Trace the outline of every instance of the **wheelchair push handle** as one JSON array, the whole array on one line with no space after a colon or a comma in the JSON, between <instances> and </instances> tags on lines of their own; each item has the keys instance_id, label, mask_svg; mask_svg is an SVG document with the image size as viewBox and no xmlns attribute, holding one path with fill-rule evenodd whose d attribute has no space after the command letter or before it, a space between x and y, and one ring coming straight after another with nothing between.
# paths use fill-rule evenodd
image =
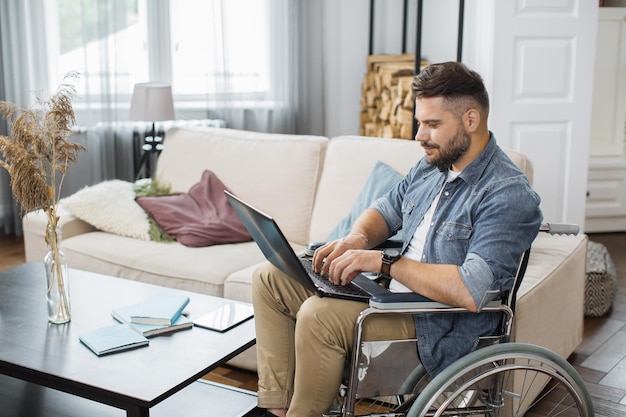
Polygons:
<instances>
[{"instance_id":1,"label":"wheelchair push handle","mask_svg":"<svg viewBox=\"0 0 626 417\"><path fill-rule=\"evenodd\" d=\"M539 232L545 232L549 233L553 235L557 234L560 235L577 235L580 230L579 226L575 224L555 223L543 223L540 227Z\"/></svg>"}]
</instances>

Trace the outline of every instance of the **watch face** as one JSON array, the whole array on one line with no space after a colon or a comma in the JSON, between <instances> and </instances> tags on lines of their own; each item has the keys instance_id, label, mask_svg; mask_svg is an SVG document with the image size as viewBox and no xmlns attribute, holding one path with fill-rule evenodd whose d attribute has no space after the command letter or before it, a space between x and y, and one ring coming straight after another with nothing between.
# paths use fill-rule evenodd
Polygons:
<instances>
[{"instance_id":1,"label":"watch face","mask_svg":"<svg viewBox=\"0 0 626 417\"><path fill-rule=\"evenodd\" d=\"M382 251L382 258L381 273L385 276L389 276L390 272L391 264L400 259L401 255L400 250L393 248L387 248Z\"/></svg>"},{"instance_id":2,"label":"watch face","mask_svg":"<svg viewBox=\"0 0 626 417\"><path fill-rule=\"evenodd\" d=\"M395 258L400 256L401 254L400 250L398 249L392 248L388 248L383 251L386 257L391 258Z\"/></svg>"}]
</instances>

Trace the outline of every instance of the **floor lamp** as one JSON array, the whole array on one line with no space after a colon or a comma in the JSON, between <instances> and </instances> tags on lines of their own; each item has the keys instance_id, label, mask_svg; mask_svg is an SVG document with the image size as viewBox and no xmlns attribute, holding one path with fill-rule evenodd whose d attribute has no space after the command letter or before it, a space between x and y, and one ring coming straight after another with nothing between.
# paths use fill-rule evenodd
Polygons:
<instances>
[{"instance_id":1,"label":"floor lamp","mask_svg":"<svg viewBox=\"0 0 626 417\"><path fill-rule=\"evenodd\" d=\"M163 148L163 136L157 136L155 125L156 121L175 120L175 115L171 87L169 84L160 82L135 83L131 104L129 117L131 120L152 122L152 127L150 131L145 133L142 148L143 153L135 171L136 180L144 171L144 177L150 178L152 174L152 170L158 155Z\"/></svg>"}]
</instances>

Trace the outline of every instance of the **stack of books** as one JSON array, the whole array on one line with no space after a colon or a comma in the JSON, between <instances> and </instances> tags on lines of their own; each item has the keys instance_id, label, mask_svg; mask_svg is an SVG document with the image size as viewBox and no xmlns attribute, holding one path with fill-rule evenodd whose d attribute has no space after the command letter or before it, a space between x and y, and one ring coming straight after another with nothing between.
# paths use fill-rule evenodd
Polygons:
<instances>
[{"instance_id":1,"label":"stack of books","mask_svg":"<svg viewBox=\"0 0 626 417\"><path fill-rule=\"evenodd\" d=\"M114 308L110 314L121 323L97 329L80 335L78 339L98 356L150 345L148 338L159 335L192 328L193 324L182 312L189 302L189 297L173 295L153 295L141 303L123 307Z\"/></svg>"},{"instance_id":2,"label":"stack of books","mask_svg":"<svg viewBox=\"0 0 626 417\"><path fill-rule=\"evenodd\" d=\"M185 296L161 295L154 295L146 300L142 303L113 309L111 313L114 318L120 322L128 324L139 333L146 337L150 337L162 334L191 328L193 324L182 312L189 302L189 297Z\"/></svg>"}]
</instances>

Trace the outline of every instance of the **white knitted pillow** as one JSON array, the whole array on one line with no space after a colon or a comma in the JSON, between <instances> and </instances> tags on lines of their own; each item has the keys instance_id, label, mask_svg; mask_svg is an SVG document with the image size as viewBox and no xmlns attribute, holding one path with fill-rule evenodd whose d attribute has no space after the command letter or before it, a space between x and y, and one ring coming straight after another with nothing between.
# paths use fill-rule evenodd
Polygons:
<instances>
[{"instance_id":1,"label":"white knitted pillow","mask_svg":"<svg viewBox=\"0 0 626 417\"><path fill-rule=\"evenodd\" d=\"M109 180L80 190L68 197L61 200L60 204L78 218L103 231L119 235L145 240L150 240L149 232L150 226L147 213L135 201L134 185L130 182L119 180Z\"/></svg>"}]
</instances>

